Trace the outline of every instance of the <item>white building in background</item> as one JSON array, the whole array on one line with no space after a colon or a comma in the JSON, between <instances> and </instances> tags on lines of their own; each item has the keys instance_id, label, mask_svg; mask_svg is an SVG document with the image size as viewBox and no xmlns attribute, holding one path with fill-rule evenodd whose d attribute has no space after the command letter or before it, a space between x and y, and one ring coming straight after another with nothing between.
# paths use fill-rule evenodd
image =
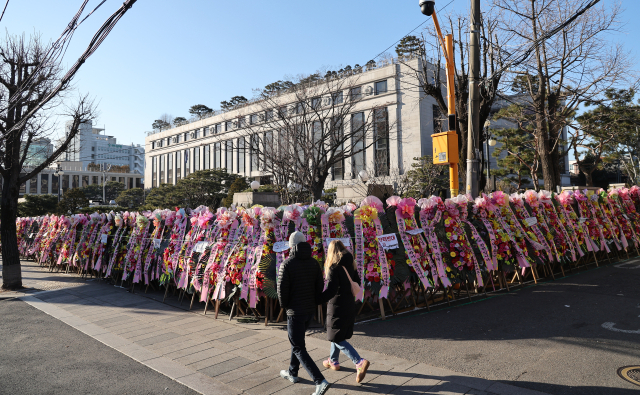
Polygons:
<instances>
[{"instance_id":1,"label":"white building in background","mask_svg":"<svg viewBox=\"0 0 640 395\"><path fill-rule=\"evenodd\" d=\"M374 110L386 109L389 128L388 144L384 146L373 144L362 156L345 160L341 168L335 169L327 182L327 188L356 182L363 163L373 178L373 172L368 163L380 156L380 150L387 151L381 155L388 157L386 172L403 174L410 169L413 158L432 154L431 134L441 125L438 108L434 99L425 95L418 87L413 70L405 64L394 61L378 65L357 75L357 83L348 85L342 96L346 102L352 93L346 90L357 89L362 98L351 115L351 120L372 119L371 114ZM201 169L226 168L228 172L242 175L249 178L270 176L255 166L248 139L248 131L243 129L244 125L249 125L255 119L268 119L263 103L255 102L233 110L171 129L148 135L145 140L145 159L147 163L145 174L145 186L156 187L163 183L173 184L190 173ZM296 95L284 93L282 97L284 104L290 96L289 105L294 105ZM419 58L407 61L412 68L419 68ZM349 128L350 124L344 124L343 128Z\"/></svg>"},{"instance_id":2,"label":"white building in background","mask_svg":"<svg viewBox=\"0 0 640 395\"><path fill-rule=\"evenodd\" d=\"M402 175L410 170L415 158L433 154L431 134L448 130L446 116L442 116L434 98L424 95L414 70L421 70L421 59L414 59L404 62L388 61L362 71L355 84L347 84L350 91L357 89L362 98L343 127L350 128L349 122L359 119L370 120L373 111L386 110L387 124L392 125L385 145L373 144L361 155L355 155L334 168L325 185L328 188L358 184L358 173L364 167L373 178L379 170L378 163L373 170L373 161L381 156L387 158L386 168L381 170L391 179L375 181L393 185L393 174ZM262 122L269 117L269 109L265 110L264 103L251 102L242 107L170 129L148 134L145 140L145 186L153 188L163 183L173 184L194 171L219 168L226 168L229 173L235 173L253 179L270 176L257 167L251 151L248 137L252 122ZM292 109L296 101L295 94L285 93L282 99ZM349 100L353 92L345 91L332 93ZM497 168L496 158L492 158L492 170ZM564 161L566 170L562 173L568 173L568 162ZM460 159L460 165L465 166L464 158ZM501 127L498 121L492 128Z\"/></svg>"},{"instance_id":3,"label":"white building in background","mask_svg":"<svg viewBox=\"0 0 640 395\"><path fill-rule=\"evenodd\" d=\"M101 134L105 129L92 127L92 121L86 121L81 124L79 132L70 143L69 148L60 159L69 162L81 162L86 170L86 166L92 163L97 164L108 164L120 166L129 166L130 173L144 174L144 148L140 144L136 145L132 144L131 145L119 144L115 137ZM72 127L72 121L68 121L66 125L67 132Z\"/></svg>"},{"instance_id":4,"label":"white building in background","mask_svg":"<svg viewBox=\"0 0 640 395\"><path fill-rule=\"evenodd\" d=\"M74 188L80 188L95 184L103 185L104 179L108 182L113 181L123 183L126 189L137 188L143 188L142 174L136 173L107 172L104 174L98 171L93 171L87 170L86 166L81 162L70 162L64 161L54 163L20 186L19 193L21 197L25 194L39 195L42 194L58 194L58 187L62 196L67 190ZM63 174L61 175L56 175L56 170L59 163ZM24 172L32 170L26 167Z\"/></svg>"}]
</instances>

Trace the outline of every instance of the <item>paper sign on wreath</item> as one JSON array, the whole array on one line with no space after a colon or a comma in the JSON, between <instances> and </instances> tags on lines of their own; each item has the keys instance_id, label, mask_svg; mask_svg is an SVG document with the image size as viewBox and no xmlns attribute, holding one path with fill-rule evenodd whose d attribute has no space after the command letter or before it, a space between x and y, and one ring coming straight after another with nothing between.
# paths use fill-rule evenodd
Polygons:
<instances>
[{"instance_id":1,"label":"paper sign on wreath","mask_svg":"<svg viewBox=\"0 0 640 395\"><path fill-rule=\"evenodd\" d=\"M392 233L390 234L385 234L377 236L381 246L386 250L399 248L398 240L396 236L396 234Z\"/></svg>"},{"instance_id":2,"label":"paper sign on wreath","mask_svg":"<svg viewBox=\"0 0 640 395\"><path fill-rule=\"evenodd\" d=\"M274 243L273 246L273 251L277 253L285 251L289 249L289 242L285 240L286 241L279 241Z\"/></svg>"}]
</instances>

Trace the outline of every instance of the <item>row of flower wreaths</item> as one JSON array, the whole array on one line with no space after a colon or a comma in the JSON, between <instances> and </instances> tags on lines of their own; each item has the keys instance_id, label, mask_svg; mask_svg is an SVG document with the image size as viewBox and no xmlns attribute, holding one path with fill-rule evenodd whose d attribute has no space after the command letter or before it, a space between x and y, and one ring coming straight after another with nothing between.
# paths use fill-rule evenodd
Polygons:
<instances>
[{"instance_id":1,"label":"row of flower wreaths","mask_svg":"<svg viewBox=\"0 0 640 395\"><path fill-rule=\"evenodd\" d=\"M566 264L577 261L585 255L601 251L608 252L640 246L640 187L635 186L608 191L565 191L559 194L529 190L522 194L508 195L500 191L471 200L468 196L461 195L444 201L438 197L420 199L391 197L384 202L370 195L358 206L352 203L339 207L328 207L322 200L309 205L296 204L277 208L257 206L250 208L219 208L215 213L203 206L191 210L180 209L100 214L17 218L18 245L21 255L31 257L43 265L67 265L73 269L145 284L155 281L199 294L203 302L210 296L216 301L236 292L253 308L267 286L274 288L279 265L288 257L287 236L295 230L305 233L316 260L322 264L323 254L331 240L339 238L354 255L363 291L358 300L368 296L386 298L393 284L406 283L411 279L425 287L447 287L462 281L470 281L482 286L488 272L499 270L509 272L541 264Z\"/></svg>"}]
</instances>

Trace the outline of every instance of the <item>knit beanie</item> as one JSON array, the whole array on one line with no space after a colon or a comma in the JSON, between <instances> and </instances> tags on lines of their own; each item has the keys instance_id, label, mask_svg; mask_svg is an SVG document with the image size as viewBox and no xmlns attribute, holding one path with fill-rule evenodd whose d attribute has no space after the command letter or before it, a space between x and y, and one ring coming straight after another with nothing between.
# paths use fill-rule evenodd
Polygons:
<instances>
[{"instance_id":1,"label":"knit beanie","mask_svg":"<svg viewBox=\"0 0 640 395\"><path fill-rule=\"evenodd\" d=\"M289 247L292 248L301 242L306 242L306 238L302 232L296 231L290 235L289 242Z\"/></svg>"}]
</instances>

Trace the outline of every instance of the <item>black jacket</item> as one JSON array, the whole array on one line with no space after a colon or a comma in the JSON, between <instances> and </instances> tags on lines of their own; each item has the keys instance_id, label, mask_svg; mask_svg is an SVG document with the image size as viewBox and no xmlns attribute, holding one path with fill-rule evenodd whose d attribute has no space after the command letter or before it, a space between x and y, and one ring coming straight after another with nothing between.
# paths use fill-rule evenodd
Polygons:
<instances>
[{"instance_id":1,"label":"black jacket","mask_svg":"<svg viewBox=\"0 0 640 395\"><path fill-rule=\"evenodd\" d=\"M355 298L351 290L351 285L349 279L343 268L346 268L351 280L359 284L359 280L356 271L353 266L353 255L346 251L341 260L330 270L327 287L322 294L320 299L321 303L328 302L327 309L327 330L328 340L337 343L352 338L356 312Z\"/></svg>"},{"instance_id":2,"label":"black jacket","mask_svg":"<svg viewBox=\"0 0 640 395\"><path fill-rule=\"evenodd\" d=\"M287 315L313 314L317 306L317 301L323 289L323 281L320 266L316 260L312 258L310 244L306 242L301 242L291 249L289 258L280 265L277 289L280 306L286 310Z\"/></svg>"}]
</instances>

